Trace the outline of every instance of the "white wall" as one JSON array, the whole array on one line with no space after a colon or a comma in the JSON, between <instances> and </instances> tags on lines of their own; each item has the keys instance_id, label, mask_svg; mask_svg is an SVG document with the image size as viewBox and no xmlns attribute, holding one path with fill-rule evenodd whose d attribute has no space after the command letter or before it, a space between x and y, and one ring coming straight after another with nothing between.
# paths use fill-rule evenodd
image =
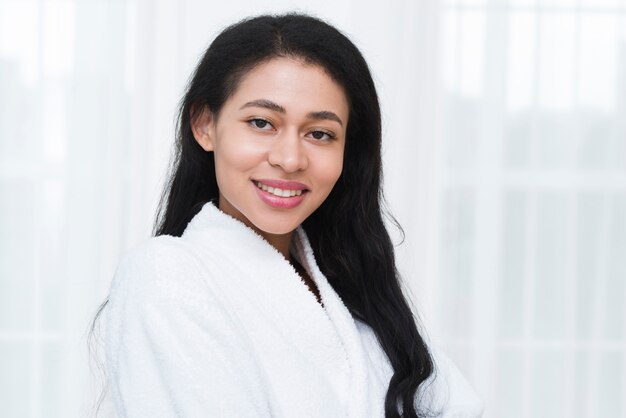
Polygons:
<instances>
[{"instance_id":1,"label":"white wall","mask_svg":"<svg viewBox=\"0 0 626 418\"><path fill-rule=\"evenodd\" d=\"M486 400L486 417L626 417L626 263L626 112L626 5L624 0L533 0L397 1L300 1L298 10L316 14L339 26L360 47L372 69L383 106L386 193L393 213L404 227L407 239L397 252L401 270L432 337L447 349ZM173 138L175 111L189 74L208 43L223 27L247 15L293 10L292 1L240 1L228 2L148 0L0 0L0 415L10 417L86 416L94 391L86 350L86 333L95 308L104 299L120 255L149 236Z\"/></svg>"}]
</instances>

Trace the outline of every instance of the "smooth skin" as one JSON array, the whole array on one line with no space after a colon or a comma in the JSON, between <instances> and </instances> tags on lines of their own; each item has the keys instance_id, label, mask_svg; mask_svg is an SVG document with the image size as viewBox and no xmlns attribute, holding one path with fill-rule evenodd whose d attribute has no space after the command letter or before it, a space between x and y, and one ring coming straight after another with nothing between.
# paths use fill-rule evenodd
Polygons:
<instances>
[{"instance_id":1,"label":"smooth skin","mask_svg":"<svg viewBox=\"0 0 626 418\"><path fill-rule=\"evenodd\" d=\"M255 67L242 78L238 87L224 104L218 116L206 109L191 123L194 137L203 149L214 153L217 183L220 191L219 202L220 210L243 222L262 236L286 258L290 261L320 301L319 294L310 276L290 258L289 247L293 231L325 201L341 174L349 112L348 101L343 89L320 67L296 58L274 58ZM299 204L290 208L276 207L260 197L262 193L256 183L264 180L296 181L306 187Z\"/></svg>"}]
</instances>

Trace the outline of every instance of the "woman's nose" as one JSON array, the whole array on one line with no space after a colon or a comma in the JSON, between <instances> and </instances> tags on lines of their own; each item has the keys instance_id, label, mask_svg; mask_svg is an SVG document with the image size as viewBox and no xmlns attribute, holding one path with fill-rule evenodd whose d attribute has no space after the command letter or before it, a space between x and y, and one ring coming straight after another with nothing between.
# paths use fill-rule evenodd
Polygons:
<instances>
[{"instance_id":1,"label":"woman's nose","mask_svg":"<svg viewBox=\"0 0 626 418\"><path fill-rule=\"evenodd\" d=\"M290 173L306 169L308 166L308 160L302 140L297 133L292 133L285 131L278 135L274 140L268 154L268 162L273 166L279 166L286 172Z\"/></svg>"}]
</instances>

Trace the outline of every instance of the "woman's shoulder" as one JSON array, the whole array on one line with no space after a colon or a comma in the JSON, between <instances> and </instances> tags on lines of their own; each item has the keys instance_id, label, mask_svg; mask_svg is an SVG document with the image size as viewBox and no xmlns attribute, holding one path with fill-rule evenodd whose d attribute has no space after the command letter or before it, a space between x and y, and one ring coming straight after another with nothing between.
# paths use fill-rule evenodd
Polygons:
<instances>
[{"instance_id":1,"label":"woman's shoulder","mask_svg":"<svg viewBox=\"0 0 626 418\"><path fill-rule=\"evenodd\" d=\"M163 235L161 236L153 237L128 250L122 257L118 265L114 281L114 285L119 281L118 277L132 274L140 279L154 279L165 271L186 268L193 257L183 241L178 237Z\"/></svg>"},{"instance_id":2,"label":"woman's shoulder","mask_svg":"<svg viewBox=\"0 0 626 418\"><path fill-rule=\"evenodd\" d=\"M184 244L179 237L167 235L161 235L147 239L131 248L123 254L119 266L123 266L148 263L153 265L157 258L165 256L165 260L169 260L173 258L184 257L186 252Z\"/></svg>"},{"instance_id":3,"label":"woman's shoulder","mask_svg":"<svg viewBox=\"0 0 626 418\"><path fill-rule=\"evenodd\" d=\"M111 284L109 299L112 303L124 300L135 300L153 301L168 299L175 295L196 298L200 296L206 296L210 289L207 285L207 275L211 275L211 269L206 267L209 260L204 258L202 267L197 253L190 244L183 239L176 237L163 235L146 240L126 253L121 259Z\"/></svg>"},{"instance_id":4,"label":"woman's shoulder","mask_svg":"<svg viewBox=\"0 0 626 418\"><path fill-rule=\"evenodd\" d=\"M483 402L466 378L450 358L434 343L427 341L427 345L433 361L434 369L430 377L421 385L415 401L434 416L440 418L477 418L482 416ZM367 325L357 320L356 324L366 351L375 374L381 382L385 382L385 388L392 374L393 370L372 329Z\"/></svg>"}]
</instances>

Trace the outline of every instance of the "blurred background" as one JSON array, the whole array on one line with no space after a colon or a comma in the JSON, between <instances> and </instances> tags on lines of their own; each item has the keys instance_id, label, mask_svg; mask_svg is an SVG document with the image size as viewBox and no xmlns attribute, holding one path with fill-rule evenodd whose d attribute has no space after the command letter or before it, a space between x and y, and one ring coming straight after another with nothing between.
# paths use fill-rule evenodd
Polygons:
<instances>
[{"instance_id":1,"label":"blurred background","mask_svg":"<svg viewBox=\"0 0 626 418\"><path fill-rule=\"evenodd\" d=\"M252 14L297 10L312 13L338 26L357 44L369 62L379 90L384 116L385 189L391 210L407 233L397 252L401 272L431 338L449 353L486 402L485 418L574 417L626 417L626 0L544 0L300 1L102 0L0 0L0 417L89 417L98 386L89 364L87 335L92 317L105 296L121 254L149 237L172 145L177 104L194 65L215 35L227 25Z\"/></svg>"}]
</instances>

